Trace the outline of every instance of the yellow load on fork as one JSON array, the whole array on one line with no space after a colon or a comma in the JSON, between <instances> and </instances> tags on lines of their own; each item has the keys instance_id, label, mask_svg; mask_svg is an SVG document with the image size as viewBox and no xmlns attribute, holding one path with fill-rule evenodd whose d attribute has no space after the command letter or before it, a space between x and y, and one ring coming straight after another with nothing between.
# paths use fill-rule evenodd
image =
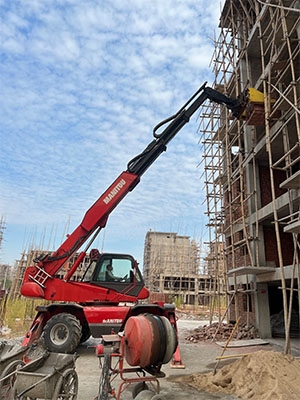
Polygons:
<instances>
[{"instance_id":1,"label":"yellow load on fork","mask_svg":"<svg viewBox=\"0 0 300 400\"><path fill-rule=\"evenodd\" d=\"M265 95L261 92L254 88L250 87L246 89L245 95L247 100L247 105L244 112L242 116L246 121L247 125L260 126L265 125L265 117L266 119L265 110L265 105L264 107L265 100ZM275 99L271 99L271 104L275 103ZM277 115L273 115L273 118L276 118L280 115L276 114Z\"/></svg>"}]
</instances>

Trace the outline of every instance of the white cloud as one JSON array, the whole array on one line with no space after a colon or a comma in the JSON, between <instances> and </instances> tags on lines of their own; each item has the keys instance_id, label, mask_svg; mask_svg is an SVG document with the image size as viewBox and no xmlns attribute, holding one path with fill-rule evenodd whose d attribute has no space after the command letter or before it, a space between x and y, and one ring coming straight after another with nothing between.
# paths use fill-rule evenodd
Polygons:
<instances>
[{"instance_id":1,"label":"white cloud","mask_svg":"<svg viewBox=\"0 0 300 400\"><path fill-rule=\"evenodd\" d=\"M20 239L20 232L42 232L48 226L64 227L70 216L72 229L80 222L86 210L126 167L128 161L143 150L152 139L152 129L161 120L175 113L205 80L210 80L209 63L213 49L211 38L218 23L219 10L215 3L202 0L144 0L114 1L101 4L94 0L46 0L42 2L37 0L12 1L0 3L1 56L0 67L2 96L0 121L1 135L0 214L6 216L7 234L0 258L10 262L19 256L25 241ZM186 128L169 144L167 152L148 170L137 187L112 214L108 223L105 242L111 251L119 251L114 246L127 247L142 254L144 237L148 229L167 230L182 228L186 234L203 231L203 182L199 180L200 172L196 167L201 159L198 143L196 116Z\"/></svg>"}]
</instances>

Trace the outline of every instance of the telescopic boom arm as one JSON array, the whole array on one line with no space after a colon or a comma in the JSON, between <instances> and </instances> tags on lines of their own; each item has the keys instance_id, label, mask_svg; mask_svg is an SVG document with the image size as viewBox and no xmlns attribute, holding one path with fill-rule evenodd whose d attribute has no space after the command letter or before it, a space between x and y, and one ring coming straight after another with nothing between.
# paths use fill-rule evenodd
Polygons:
<instances>
[{"instance_id":1,"label":"telescopic boom arm","mask_svg":"<svg viewBox=\"0 0 300 400\"><path fill-rule=\"evenodd\" d=\"M119 176L112 184L99 198L86 213L82 221L78 226L52 255L44 255L35 260L36 266L27 268L23 282L23 286L21 291L27 293L25 287L27 282L34 282L41 287L44 288L48 279L53 277L70 257L86 242L93 233L95 233L93 238L90 242L85 250L79 256L77 260L67 275L67 280L69 280L79 265L92 241L99 232L105 226L110 214L121 201L139 182L142 175L152 164L166 149L168 144L190 119L190 118L207 99L220 104L225 104L235 118L239 118L245 108L238 99L232 99L217 91L209 87L204 83L176 114L159 123L153 130L154 139L144 150L144 151L129 161L126 171L122 172ZM161 133L156 133L164 124L168 124Z\"/></svg>"},{"instance_id":2,"label":"telescopic boom arm","mask_svg":"<svg viewBox=\"0 0 300 400\"><path fill-rule=\"evenodd\" d=\"M225 104L228 109L232 111L232 115L238 119L241 115L244 108L238 99L232 99L217 91L209 87L207 87L205 82L197 91L182 107L177 113L156 125L153 131L153 135L155 138L140 155L137 156L130 161L127 166L127 171L141 176L146 171L162 152L166 150L166 146L183 127L187 123L188 123L191 117L207 99L220 104ZM168 126L159 134L156 133L157 130L168 122L170 122Z\"/></svg>"}]
</instances>

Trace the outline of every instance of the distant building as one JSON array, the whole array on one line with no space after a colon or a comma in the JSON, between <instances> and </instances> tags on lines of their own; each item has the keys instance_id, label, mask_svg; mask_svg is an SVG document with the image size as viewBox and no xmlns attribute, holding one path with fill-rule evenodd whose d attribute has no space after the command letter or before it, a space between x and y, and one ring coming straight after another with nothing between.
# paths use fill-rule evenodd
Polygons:
<instances>
[{"instance_id":1,"label":"distant building","mask_svg":"<svg viewBox=\"0 0 300 400\"><path fill-rule=\"evenodd\" d=\"M4 289L8 289L8 285L9 285L12 279L12 269L13 269L10 265L4 264L0 264L0 284L3 290Z\"/></svg>"},{"instance_id":2,"label":"distant building","mask_svg":"<svg viewBox=\"0 0 300 400\"><path fill-rule=\"evenodd\" d=\"M53 252L49 251L45 251L38 249L32 249L22 253L20 260L16 260L12 285L10 292L11 297L15 298L20 296L20 291L26 269L27 267L35 265L38 258L46 254L52 254ZM72 280L79 281L82 277L84 273L86 268L90 261L88 253L72 277ZM75 253L65 264L60 271L59 270L55 276L62 279L70 267L76 260L79 254L80 253Z\"/></svg>"},{"instance_id":3,"label":"distant building","mask_svg":"<svg viewBox=\"0 0 300 400\"><path fill-rule=\"evenodd\" d=\"M200 253L196 242L188 236L181 236L173 232L158 232L148 231L145 240L143 273L146 285L152 294L157 293L164 294L167 301L173 301L177 298L180 298L183 304L191 305L195 306L204 303L204 293L209 290L211 278L207 275L200 274L199 270L200 260Z\"/></svg>"}]
</instances>

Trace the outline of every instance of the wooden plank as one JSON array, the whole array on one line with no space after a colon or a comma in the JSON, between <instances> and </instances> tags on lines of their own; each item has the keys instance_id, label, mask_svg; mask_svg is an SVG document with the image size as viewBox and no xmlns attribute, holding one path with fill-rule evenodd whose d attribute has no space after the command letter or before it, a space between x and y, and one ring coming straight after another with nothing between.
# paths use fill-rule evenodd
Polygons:
<instances>
[{"instance_id":1,"label":"wooden plank","mask_svg":"<svg viewBox=\"0 0 300 400\"><path fill-rule=\"evenodd\" d=\"M254 346L265 345L269 344L269 341L257 338L258 339L240 340L234 340L230 342L227 346L228 348L231 347L231 348L240 347ZM216 342L216 344L222 347L226 346L226 342Z\"/></svg>"},{"instance_id":2,"label":"wooden plank","mask_svg":"<svg viewBox=\"0 0 300 400\"><path fill-rule=\"evenodd\" d=\"M236 354L221 356L216 357L216 360L220 360L233 358L237 358L247 356L251 354L254 354L252 353L246 353L242 354Z\"/></svg>"}]
</instances>

